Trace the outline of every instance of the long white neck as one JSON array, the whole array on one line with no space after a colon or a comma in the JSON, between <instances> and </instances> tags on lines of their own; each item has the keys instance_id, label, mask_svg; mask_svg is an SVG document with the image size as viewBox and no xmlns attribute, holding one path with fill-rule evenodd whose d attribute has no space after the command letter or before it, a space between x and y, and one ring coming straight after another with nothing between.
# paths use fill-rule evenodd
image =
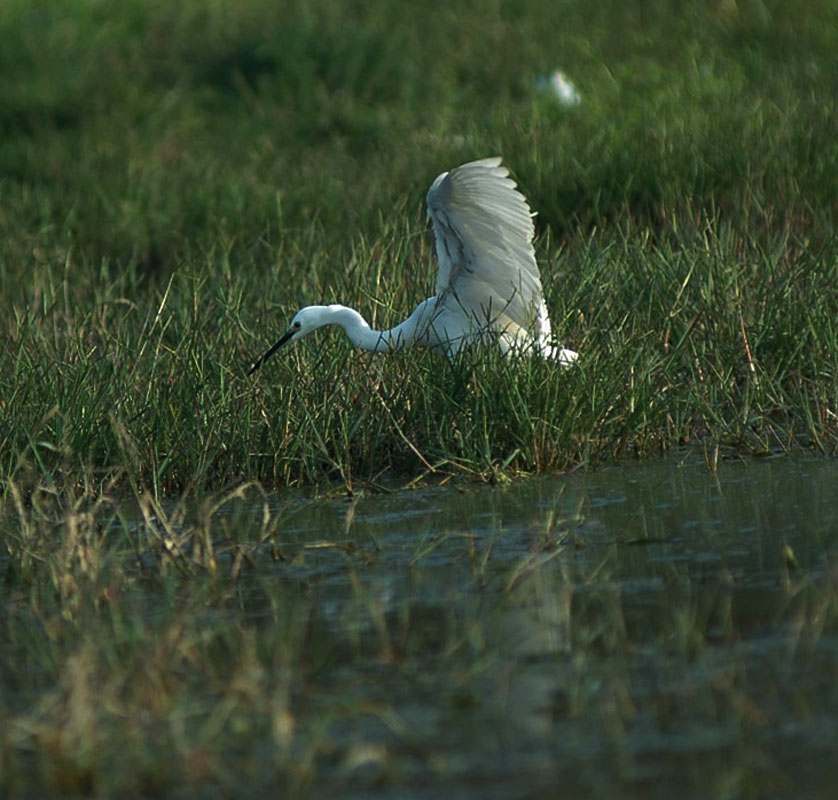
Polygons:
<instances>
[{"instance_id":1,"label":"long white neck","mask_svg":"<svg viewBox=\"0 0 838 800\"><path fill-rule=\"evenodd\" d=\"M413 337L407 336L405 331L401 331L402 325L383 331L372 329L363 317L356 310L340 305L329 305L324 315L324 324L333 324L341 327L355 346L368 351L382 353L408 346L413 343Z\"/></svg>"}]
</instances>

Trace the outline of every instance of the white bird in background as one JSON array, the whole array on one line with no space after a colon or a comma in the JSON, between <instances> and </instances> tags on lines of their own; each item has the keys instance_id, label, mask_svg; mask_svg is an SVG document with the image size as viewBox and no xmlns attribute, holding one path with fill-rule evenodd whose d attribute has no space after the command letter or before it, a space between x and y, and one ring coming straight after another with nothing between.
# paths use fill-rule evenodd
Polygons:
<instances>
[{"instance_id":1,"label":"white bird in background","mask_svg":"<svg viewBox=\"0 0 838 800\"><path fill-rule=\"evenodd\" d=\"M537 78L536 81L536 89L543 91L549 91L558 102L564 106L573 106L581 104L581 96L572 82L561 70L556 70L551 75Z\"/></svg>"},{"instance_id":2,"label":"white bird in background","mask_svg":"<svg viewBox=\"0 0 838 800\"><path fill-rule=\"evenodd\" d=\"M530 351L569 367L577 358L577 353L554 344L532 243L534 232L533 213L498 157L468 163L438 176L427 193L428 214L432 220L440 266L435 295L420 303L405 321L389 330L373 330L356 310L340 305L308 306L296 313L286 334L252 365L250 375L282 347L326 325L340 325L356 347L380 353L413 346L431 347L451 357L466 344L496 342L503 353L522 355Z\"/></svg>"}]
</instances>

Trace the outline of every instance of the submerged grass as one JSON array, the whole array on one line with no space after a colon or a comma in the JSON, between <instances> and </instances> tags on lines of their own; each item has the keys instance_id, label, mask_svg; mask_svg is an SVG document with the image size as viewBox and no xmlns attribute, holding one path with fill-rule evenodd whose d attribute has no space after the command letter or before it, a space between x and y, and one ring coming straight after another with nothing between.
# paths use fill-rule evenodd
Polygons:
<instances>
[{"instance_id":1,"label":"submerged grass","mask_svg":"<svg viewBox=\"0 0 838 800\"><path fill-rule=\"evenodd\" d=\"M12 494L15 518L3 517L3 608L0 624L0 783L7 797L197 796L275 793L294 797L339 794L423 796L429 788L483 798L490 780L501 797L523 790L550 795L557 786L591 797L671 796L674 786L685 797L818 795L834 782L834 649L838 623L838 585L834 568L832 473L793 481L793 469L777 473L784 490L772 495L769 483L743 489L742 475L709 479L705 470L671 462L658 473L669 494L647 477L632 480L636 493L664 501L661 514L649 514L646 530L619 511L604 516L600 493L557 482L516 505L498 489L472 488L414 503L413 512L376 526L383 497L326 503L288 497L279 505L254 485L215 498L160 505L148 494L127 497L93 492ZM736 520L720 525L718 507L695 501L707 490ZM764 515L780 523L740 532ZM795 519L782 547L776 532Z\"/></svg>"},{"instance_id":2,"label":"submerged grass","mask_svg":"<svg viewBox=\"0 0 838 800\"><path fill-rule=\"evenodd\" d=\"M380 693L329 695L326 682L347 659L395 691L443 692L447 714L476 705L477 687L504 694L502 677L478 681L505 646L476 607L539 585L547 637L567 632L559 665L570 677L555 714L592 715L615 735L641 699L626 688L639 663L617 595L581 593L569 622L568 598L609 564L542 586L541 559L574 551L573 525L544 528L545 547L492 578L469 533L453 537L469 570L440 621L438 606L404 596L388 614L362 568L387 555L346 541L302 539L290 552L275 541L290 517L263 497L264 488L402 485L459 476L485 481L697 446L713 470L721 457L806 449L833 454L838 444L838 258L835 137L838 19L831 3L527 2L334 3L329 0L141 2L7 0L0 9L0 326L0 720L0 792L14 796L238 794L245 774L255 790L317 791L322 769L336 777L326 789L373 764L371 784L402 785L456 769L436 753L425 771L393 774L381 750L336 746L333 726L380 725L397 734L404 752L419 746ZM437 173L475 157L502 154L537 213L537 253L554 328L581 361L567 372L533 359L507 363L494 352L468 352L453 364L418 350L381 358L353 351L339 333L322 332L273 360L253 379L246 371L302 304L339 301L355 306L377 327L400 321L432 290L436 262L422 202ZM648 647L666 649L673 673L690 685L689 659L708 637L700 592L690 582ZM340 636L312 608L317 585L299 577L279 582L265 564L305 564L329 552L345 577ZM835 584L788 580L788 615L813 636L835 626ZM741 725L744 764L754 712L735 672L721 668L707 695L672 692ZM582 103L566 109L535 89L537 77L563 67L582 93ZM762 795L743 774L719 773L719 793ZM422 679L427 661L452 665L444 688ZM481 742L500 729L479 718L473 735ZM671 715L663 689L649 714ZM599 764L577 741L581 762Z\"/></svg>"}]
</instances>

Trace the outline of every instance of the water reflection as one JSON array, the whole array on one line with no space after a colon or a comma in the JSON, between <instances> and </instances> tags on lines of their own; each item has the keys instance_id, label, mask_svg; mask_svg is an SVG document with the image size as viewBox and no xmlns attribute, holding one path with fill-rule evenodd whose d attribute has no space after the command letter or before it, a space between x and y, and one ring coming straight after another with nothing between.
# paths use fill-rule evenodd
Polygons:
<instances>
[{"instance_id":1,"label":"water reflection","mask_svg":"<svg viewBox=\"0 0 838 800\"><path fill-rule=\"evenodd\" d=\"M838 538L838 462L812 459L724 463L711 475L700 460L676 459L517 482L508 486L437 488L325 501L301 500L288 508L276 542L290 558L259 568L271 587L292 586L310 596L313 625L331 650L315 680L307 711L343 708L330 732L342 766L322 777L324 791L338 775L358 797L376 793L377 785L398 787L401 796L423 796L421 782L443 776L460 797L548 796L557 785L592 796L707 796L732 785L738 793L761 793L786 784L813 791L836 777L836 768L823 758L825 737L838 741L838 708L835 551ZM248 602L257 609L266 583L255 579Z\"/></svg>"},{"instance_id":2,"label":"water reflection","mask_svg":"<svg viewBox=\"0 0 838 800\"><path fill-rule=\"evenodd\" d=\"M433 488L326 501L300 501L278 533L278 544L290 549L319 542L346 543L375 555L375 572L403 572L411 567L440 568L447 572L481 556L497 567L519 559L528 552L567 546L562 562L580 565L597 563L609 548L618 548L611 573L625 578L629 593L659 580L659 575L641 577L651 566L682 565L687 576L704 576L710 570L727 569L737 582L774 584L785 567L786 545L804 568L819 568L838 531L838 465L833 461L811 459L724 463L717 474L708 473L701 462L673 460L608 468L586 474L531 479L500 487ZM319 561L322 567L341 553L323 547L319 558L309 553L306 575L316 574Z\"/></svg>"}]
</instances>

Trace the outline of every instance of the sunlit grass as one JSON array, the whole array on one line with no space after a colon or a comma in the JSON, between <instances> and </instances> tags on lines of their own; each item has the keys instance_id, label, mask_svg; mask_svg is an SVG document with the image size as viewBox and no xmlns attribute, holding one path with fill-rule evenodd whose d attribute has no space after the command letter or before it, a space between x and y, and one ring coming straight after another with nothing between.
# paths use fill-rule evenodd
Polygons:
<instances>
[{"instance_id":1,"label":"sunlit grass","mask_svg":"<svg viewBox=\"0 0 838 800\"><path fill-rule=\"evenodd\" d=\"M320 333L277 357L252 379L245 376L250 361L287 324L297 303L265 304L265 294L247 274L221 287L197 274L176 270L151 304L106 287L96 287L92 306L60 301L16 310L5 348L6 475L28 482L93 471L104 478L124 473L164 494L189 485L222 484L255 478L273 486L334 480L347 483L435 472L486 475L497 469L529 472L562 469L576 463L656 453L693 441L744 453L809 448L832 453L836 440L835 260L829 253L804 251L783 233L765 247L738 242L729 229L714 230L710 222L680 245L592 238L543 262L549 306L565 342L585 355L575 369L560 371L537 360L506 364L495 352L468 353L453 366L433 353L410 351L383 358L355 352L339 333ZM369 248L390 248L387 275L376 275L374 260L365 254L346 291L375 324L394 324L421 294L414 280L401 281L417 264L410 246L394 245L390 228ZM43 291L71 293L69 268L59 284ZM414 237L415 249L426 249L426 234ZM344 294L336 289L327 291L327 301Z\"/></svg>"}]
</instances>

